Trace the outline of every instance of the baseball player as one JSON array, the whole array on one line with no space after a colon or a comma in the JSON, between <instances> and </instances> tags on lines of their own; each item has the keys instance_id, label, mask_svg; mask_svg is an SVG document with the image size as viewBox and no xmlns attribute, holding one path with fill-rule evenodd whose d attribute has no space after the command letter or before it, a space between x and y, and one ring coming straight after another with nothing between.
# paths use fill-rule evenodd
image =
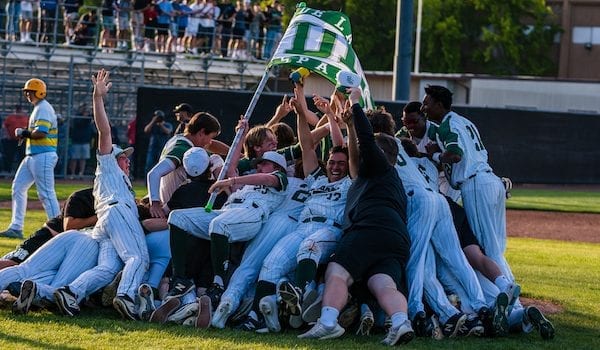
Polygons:
<instances>
[{"instance_id":1,"label":"baseball player","mask_svg":"<svg viewBox=\"0 0 600 350\"><path fill-rule=\"evenodd\" d=\"M96 175L94 182L95 209L98 219L91 236L99 241L98 265L84 273L66 287L59 288L54 294L58 307L65 315L74 316L79 312L78 303L91 293L110 282L124 263L122 276L113 305L124 318L137 319L137 310L134 300L137 290L148 267L148 252L142 227L139 222L137 208L129 177L129 156L133 151L132 147L123 150L111 143L111 130L104 106L104 99L112 85L107 71L102 69L91 79L94 87L93 97L94 119L98 130L99 138Z\"/></svg>"},{"instance_id":2,"label":"baseball player","mask_svg":"<svg viewBox=\"0 0 600 350\"><path fill-rule=\"evenodd\" d=\"M218 305L220 296L224 289L224 278L229 268L229 261L230 246L232 242L248 241L256 235L272 211L283 201L287 184L287 178L285 172L286 163L284 157L273 151L268 151L255 161L257 173L238 177L233 175L237 169L236 159L230 167L229 178L218 181L210 187L210 191L222 191L226 189L234 189L223 209L208 213L202 208L185 209L172 211L169 215L169 221L171 234L180 234L182 230L198 237L211 240L211 256L214 274L214 286L207 292L211 297L214 306ZM193 283L185 278L175 283L169 294L172 297L185 294L193 288ZM238 126L248 131L247 120L241 119ZM242 146L240 142L233 151L239 153Z\"/></svg>"},{"instance_id":3,"label":"baseball player","mask_svg":"<svg viewBox=\"0 0 600 350\"><path fill-rule=\"evenodd\" d=\"M417 335L425 334L426 317L422 300L424 295L430 305L439 316L446 336L457 336L464 323L472 335L483 333L483 328L475 317L469 317L450 305L440 284L436 280L434 251L444 263L452 267L452 272L468 292L469 298L464 301L470 303L473 310L481 311L483 317L491 316L474 272L460 248L456 231L453 224L450 210L446 201L442 195L432 190L427 184L426 179L401 145L401 141L395 138L398 145L398 156L396 168L406 191L408 205L407 210L408 222L407 226L411 239L410 255L406 270L409 283L408 305L409 315L413 320ZM384 128L373 128L375 132L383 131L392 137L393 121L392 115L381 109L368 114L370 121L375 125L390 125ZM427 255L432 255L428 261ZM422 289L426 289L425 296Z\"/></svg>"},{"instance_id":4,"label":"baseball player","mask_svg":"<svg viewBox=\"0 0 600 350\"><path fill-rule=\"evenodd\" d=\"M53 294L56 289L73 281L81 274L96 265L98 254L98 243L88 234L74 230L70 230L55 236L34 253L24 262L16 266L9 267L0 271L0 290L4 290L11 282L22 282L19 297L13 307L13 312L27 314L31 305L43 306L42 301L49 302L53 301Z\"/></svg>"},{"instance_id":5,"label":"baseball player","mask_svg":"<svg viewBox=\"0 0 600 350\"><path fill-rule=\"evenodd\" d=\"M348 158L347 151L339 145L331 150L325 172L320 168L315 150L316 143L312 137L305 118L307 109L302 86L295 87L296 97L291 101L298 114L298 133L302 150L302 165L308 187L307 199L299 217L299 223L296 230L282 238L273 248L263 263L259 276L253 308L240 329L249 331L261 329L264 321L270 332L281 331L273 296L278 286L280 296L295 315L301 315L302 311L301 305L307 295L311 295L311 300L315 298L316 286L315 282L317 266L328 258L341 234L341 221L343 217L347 191L352 182L348 174ZM296 273L295 283L280 281L295 269ZM340 136L337 142L342 143ZM336 123L331 128L338 127ZM337 133L341 134L338 128ZM321 99L317 100L324 103Z\"/></svg>"},{"instance_id":6,"label":"baseball player","mask_svg":"<svg viewBox=\"0 0 600 350\"><path fill-rule=\"evenodd\" d=\"M27 190L35 183L39 198L46 212L48 219L53 218L60 214L60 210L54 187L54 168L58 160L58 156L56 152L58 138L57 119L53 106L46 100L47 86L41 79L33 78L26 82L23 89L26 98L34 107L29 119L29 125L27 129L19 128L15 129L15 135L20 141L26 140L26 155L20 164L12 184L12 214L11 223L7 230L0 232L0 237L16 238L23 239L22 233L27 203Z\"/></svg>"},{"instance_id":7,"label":"baseball player","mask_svg":"<svg viewBox=\"0 0 600 350\"><path fill-rule=\"evenodd\" d=\"M407 104L404 108L401 120L404 126L396 133L396 137L400 138L405 137L410 138L416 145L421 156L427 156L426 145L436 142L436 134L438 125L427 119L421 111L422 102L412 101ZM451 198L458 203L460 200L460 191L452 188L449 184L445 177L443 170L438 172L438 183L439 191Z\"/></svg>"},{"instance_id":8,"label":"baseball player","mask_svg":"<svg viewBox=\"0 0 600 350\"><path fill-rule=\"evenodd\" d=\"M94 226L96 222L97 218L95 213L92 192L92 188L89 188L73 192L66 200L61 214L47 221L40 229L35 232L15 250L8 253L0 260L0 269L22 263L33 254L36 250L42 246L53 237L66 230L81 229Z\"/></svg>"},{"instance_id":9,"label":"baseball player","mask_svg":"<svg viewBox=\"0 0 600 350\"><path fill-rule=\"evenodd\" d=\"M488 155L476 126L461 115L451 111L452 99L452 94L447 88L433 85L425 88L426 95L423 101L422 110L430 120L440 123L436 134L437 146L429 146L427 150L430 158L441 165L451 186L460 190L463 203L469 222L479 243L488 256L499 266L502 273L511 282L507 285L500 280L498 287L503 291L499 294L494 313L494 323L496 329L502 328L501 323L505 325L514 282L514 277L510 268L504 257L504 252L506 248L506 230L505 209L506 191L502 182L493 172L488 162Z\"/></svg>"},{"instance_id":10,"label":"baseball player","mask_svg":"<svg viewBox=\"0 0 600 350\"><path fill-rule=\"evenodd\" d=\"M366 281L370 290L384 310L391 318L392 324L383 343L387 345L411 341L414 335L406 310L406 300L402 293L403 279L402 272L409 253L410 240L405 225L405 196L402 184L393 166L396 160L397 144L387 136L380 135L377 142L367 119L358 102L361 96L359 88L349 88L348 92L352 110L352 116L346 115L351 163L358 175L348 193L343 227L344 233L337 246L333 259L328 265L325 277L325 286L320 319L308 332L301 334L298 338L329 339L341 336L345 331L338 323L339 312L348 301L348 288L355 282Z\"/></svg>"},{"instance_id":11,"label":"baseball player","mask_svg":"<svg viewBox=\"0 0 600 350\"><path fill-rule=\"evenodd\" d=\"M172 194L187 178L185 170L182 166L183 155L186 151L195 146L206 148L212 144L213 138L219 134L221 129L219 122L215 117L208 113L200 112L193 116L187 125L183 134L178 134L171 138L165 145L161 153L160 160L147 174L147 182L148 192L151 202L150 212L153 217L162 218L166 218L164 205L168 202Z\"/></svg>"}]
</instances>

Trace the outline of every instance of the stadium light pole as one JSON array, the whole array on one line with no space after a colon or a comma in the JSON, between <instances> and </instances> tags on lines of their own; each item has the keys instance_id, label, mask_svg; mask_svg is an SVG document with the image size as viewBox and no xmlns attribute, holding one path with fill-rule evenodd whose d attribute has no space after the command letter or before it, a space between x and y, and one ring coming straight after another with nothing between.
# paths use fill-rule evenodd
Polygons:
<instances>
[{"instance_id":1,"label":"stadium light pole","mask_svg":"<svg viewBox=\"0 0 600 350\"><path fill-rule=\"evenodd\" d=\"M423 0L418 0L417 9L417 18L416 29L415 48L414 69L414 73L419 73L420 68L421 34L422 24L422 20Z\"/></svg>"},{"instance_id":2,"label":"stadium light pole","mask_svg":"<svg viewBox=\"0 0 600 350\"><path fill-rule=\"evenodd\" d=\"M396 34L396 43L395 52L394 71L393 94L394 100L408 100L410 93L411 66L412 60L413 9L413 0L398 0L397 5Z\"/></svg>"}]
</instances>

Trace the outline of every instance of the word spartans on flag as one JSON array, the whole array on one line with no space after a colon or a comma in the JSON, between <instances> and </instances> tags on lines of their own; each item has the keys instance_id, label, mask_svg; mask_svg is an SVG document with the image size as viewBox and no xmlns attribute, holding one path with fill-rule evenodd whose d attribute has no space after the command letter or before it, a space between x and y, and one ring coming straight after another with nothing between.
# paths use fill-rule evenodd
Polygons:
<instances>
[{"instance_id":1,"label":"word spartans on flag","mask_svg":"<svg viewBox=\"0 0 600 350\"><path fill-rule=\"evenodd\" d=\"M320 75L335 85L339 84L336 78L340 71L350 71L358 75L361 80L360 87L362 95L361 105L367 109L373 109L374 106L369 87L357 56L351 45L352 39L351 28L349 19L344 13L336 11L324 11L309 8L300 3L268 66L269 68L275 65L287 65L297 67L304 67L315 73Z\"/></svg>"}]
</instances>

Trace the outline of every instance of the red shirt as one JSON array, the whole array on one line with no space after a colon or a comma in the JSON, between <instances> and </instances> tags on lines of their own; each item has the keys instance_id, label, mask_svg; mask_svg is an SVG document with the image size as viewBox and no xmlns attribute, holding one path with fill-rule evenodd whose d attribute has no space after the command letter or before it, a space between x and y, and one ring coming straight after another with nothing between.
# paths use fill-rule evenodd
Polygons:
<instances>
[{"instance_id":1,"label":"red shirt","mask_svg":"<svg viewBox=\"0 0 600 350\"><path fill-rule=\"evenodd\" d=\"M136 135L136 122L137 118L135 119L133 119L127 126L127 133L128 141L130 145L135 145Z\"/></svg>"},{"instance_id":2,"label":"red shirt","mask_svg":"<svg viewBox=\"0 0 600 350\"><path fill-rule=\"evenodd\" d=\"M28 128L28 118L27 114L14 114L8 115L5 119L3 123L3 127L7 130L7 136L9 139L16 140L15 131L16 128Z\"/></svg>"}]
</instances>

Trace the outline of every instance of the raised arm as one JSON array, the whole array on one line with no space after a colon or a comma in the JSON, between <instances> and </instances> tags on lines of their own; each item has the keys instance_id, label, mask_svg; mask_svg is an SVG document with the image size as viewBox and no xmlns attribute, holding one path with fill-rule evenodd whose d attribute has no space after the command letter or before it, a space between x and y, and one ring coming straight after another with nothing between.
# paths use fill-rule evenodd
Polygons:
<instances>
[{"instance_id":1,"label":"raised arm","mask_svg":"<svg viewBox=\"0 0 600 350\"><path fill-rule=\"evenodd\" d=\"M312 173L319 165L317 156L315 150L315 143L312 137L306 117L306 114L308 110L304 93L303 86L297 83L294 89L295 95L291 102L297 114L297 127L298 137L302 151L303 170L305 175Z\"/></svg>"},{"instance_id":2,"label":"raised arm","mask_svg":"<svg viewBox=\"0 0 600 350\"><path fill-rule=\"evenodd\" d=\"M94 89L93 90L93 114L98 132L98 154L103 155L108 154L112 152L112 142L111 129L104 105L104 99L112 85L109 79L109 72L103 69L101 69L97 74L91 78Z\"/></svg>"},{"instance_id":3,"label":"raised arm","mask_svg":"<svg viewBox=\"0 0 600 350\"><path fill-rule=\"evenodd\" d=\"M349 110L342 112L342 117L347 126L348 135L348 145L349 171L350 177L354 179L358 176L359 168L360 152L359 154L358 140L354 124L352 112Z\"/></svg>"},{"instance_id":4,"label":"raised arm","mask_svg":"<svg viewBox=\"0 0 600 350\"><path fill-rule=\"evenodd\" d=\"M331 106L330 102L326 99L320 96L314 95L313 100L315 105L327 118L329 125L329 130L332 140L333 146L342 146L344 142L342 133L336 119L336 115Z\"/></svg>"}]
</instances>

